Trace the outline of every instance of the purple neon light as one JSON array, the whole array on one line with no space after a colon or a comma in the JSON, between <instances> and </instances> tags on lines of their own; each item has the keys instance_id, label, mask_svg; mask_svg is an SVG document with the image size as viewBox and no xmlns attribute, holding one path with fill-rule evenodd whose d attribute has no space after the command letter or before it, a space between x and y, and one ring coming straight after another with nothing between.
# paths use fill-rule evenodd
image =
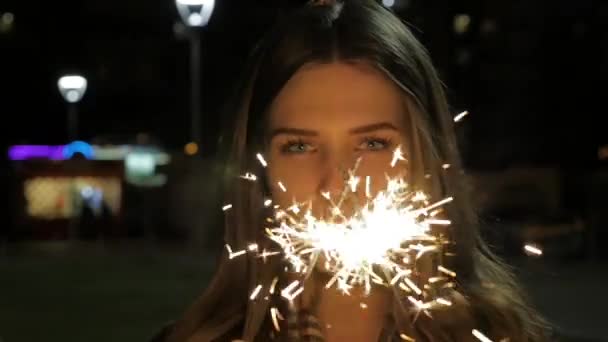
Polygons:
<instances>
[{"instance_id":1,"label":"purple neon light","mask_svg":"<svg viewBox=\"0 0 608 342\"><path fill-rule=\"evenodd\" d=\"M65 145L57 146L33 145L17 145L9 148L9 158L12 160L24 160L29 159L42 158L54 160L61 160L65 159L64 156Z\"/></svg>"}]
</instances>

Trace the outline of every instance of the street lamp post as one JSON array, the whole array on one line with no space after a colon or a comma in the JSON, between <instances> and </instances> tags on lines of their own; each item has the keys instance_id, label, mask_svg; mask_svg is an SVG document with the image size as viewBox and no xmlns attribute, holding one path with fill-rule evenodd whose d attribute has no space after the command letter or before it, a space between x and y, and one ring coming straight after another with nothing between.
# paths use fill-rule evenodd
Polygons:
<instances>
[{"instance_id":1,"label":"street lamp post","mask_svg":"<svg viewBox=\"0 0 608 342\"><path fill-rule=\"evenodd\" d=\"M176 5L181 18L184 24L190 28L188 36L190 47L190 78L191 82L190 107L190 140L200 148L202 136L201 131L202 127L201 112L201 44L199 28L206 26L210 18L214 8L215 0L176 0Z\"/></svg>"},{"instance_id":2,"label":"street lamp post","mask_svg":"<svg viewBox=\"0 0 608 342\"><path fill-rule=\"evenodd\" d=\"M78 114L77 103L81 100L85 93L87 88L87 80L83 76L77 75L66 75L59 78L58 83L58 87L61 94L68 104L67 122L68 134L70 141L75 141L78 137Z\"/></svg>"}]
</instances>

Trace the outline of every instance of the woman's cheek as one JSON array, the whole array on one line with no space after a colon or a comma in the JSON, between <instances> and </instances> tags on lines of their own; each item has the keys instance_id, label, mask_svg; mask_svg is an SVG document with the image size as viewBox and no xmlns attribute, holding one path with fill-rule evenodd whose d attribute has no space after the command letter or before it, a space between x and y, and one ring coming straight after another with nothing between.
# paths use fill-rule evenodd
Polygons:
<instances>
[{"instance_id":1,"label":"woman's cheek","mask_svg":"<svg viewBox=\"0 0 608 342\"><path fill-rule=\"evenodd\" d=\"M313 159L299 158L285 158L276 162L273 166L269 166L271 186L274 201L281 206L290 206L295 198L296 201L305 201L311 198L314 194L318 185L318 173L319 168Z\"/></svg>"}]
</instances>

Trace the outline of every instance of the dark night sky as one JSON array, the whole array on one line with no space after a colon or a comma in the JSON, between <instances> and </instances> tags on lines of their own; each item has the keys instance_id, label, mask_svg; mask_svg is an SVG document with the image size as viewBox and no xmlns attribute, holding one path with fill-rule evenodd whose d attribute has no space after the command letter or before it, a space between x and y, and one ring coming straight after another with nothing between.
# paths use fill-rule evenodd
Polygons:
<instances>
[{"instance_id":1,"label":"dark night sky","mask_svg":"<svg viewBox=\"0 0 608 342\"><path fill-rule=\"evenodd\" d=\"M608 142L603 126L605 110L601 105L608 73L608 2L599 0L562 1L484 0L472 1L400 0L408 6L397 10L399 15L417 28L417 34L430 51L447 85L454 113L468 108L472 113L462 125L459 132L467 162L473 167L499 167L515 163L538 164L594 165L599 144ZM89 89L80 106L80 131L85 139L102 136L115 137L115 142L126 142L139 132L149 132L169 148L179 147L188 141L188 44L176 38L172 26L178 19L173 0L131 0L32 2L18 0L0 3L0 13L10 11L16 15L13 30L0 34L0 46L2 146L18 143L65 143L65 106L56 88L56 79L62 72L79 71L89 79ZM295 4L299 1L255 0L219 0L210 24L203 34L203 103L207 141L211 143L219 125L218 112L238 77L249 49L277 13L277 4ZM471 30L463 36L456 35L452 28L453 16L460 13L471 14Z\"/></svg>"}]
</instances>

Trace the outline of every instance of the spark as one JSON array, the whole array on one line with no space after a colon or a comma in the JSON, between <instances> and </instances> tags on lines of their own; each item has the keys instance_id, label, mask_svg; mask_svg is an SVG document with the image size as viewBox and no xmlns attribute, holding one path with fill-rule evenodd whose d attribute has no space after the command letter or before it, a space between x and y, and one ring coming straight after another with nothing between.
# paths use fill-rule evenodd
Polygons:
<instances>
[{"instance_id":1,"label":"spark","mask_svg":"<svg viewBox=\"0 0 608 342\"><path fill-rule=\"evenodd\" d=\"M446 280L446 278L444 277L432 277L428 280L431 284L441 281Z\"/></svg>"},{"instance_id":2,"label":"spark","mask_svg":"<svg viewBox=\"0 0 608 342\"><path fill-rule=\"evenodd\" d=\"M249 172L244 175L240 176L243 179L251 181L255 181L257 180L257 176Z\"/></svg>"},{"instance_id":3,"label":"spark","mask_svg":"<svg viewBox=\"0 0 608 342\"><path fill-rule=\"evenodd\" d=\"M257 251L258 249L258 245L254 243L248 245L248 250L251 251Z\"/></svg>"},{"instance_id":4,"label":"spark","mask_svg":"<svg viewBox=\"0 0 608 342\"><path fill-rule=\"evenodd\" d=\"M267 163L263 156L262 156L259 152L256 156L260 163L263 167L267 167L268 164Z\"/></svg>"},{"instance_id":5,"label":"spark","mask_svg":"<svg viewBox=\"0 0 608 342\"><path fill-rule=\"evenodd\" d=\"M430 304L429 303L425 303L419 300L418 300L411 296L407 296L408 300L412 303L420 310L425 310L430 308Z\"/></svg>"},{"instance_id":6,"label":"spark","mask_svg":"<svg viewBox=\"0 0 608 342\"><path fill-rule=\"evenodd\" d=\"M236 251L238 252L233 252L230 246L231 245L226 244L225 246L229 254L229 259L233 259L234 258L242 255L246 253L246 250Z\"/></svg>"},{"instance_id":7,"label":"spark","mask_svg":"<svg viewBox=\"0 0 608 342\"><path fill-rule=\"evenodd\" d=\"M367 309L368 308L367 304L363 303L360 303L360 307L363 309Z\"/></svg>"},{"instance_id":8,"label":"spark","mask_svg":"<svg viewBox=\"0 0 608 342\"><path fill-rule=\"evenodd\" d=\"M405 276L410 275L412 271L410 270L403 270L399 272L391 279L390 284L391 286L396 284L401 277Z\"/></svg>"},{"instance_id":9,"label":"spark","mask_svg":"<svg viewBox=\"0 0 608 342\"><path fill-rule=\"evenodd\" d=\"M408 278L404 278L404 280L405 284L417 294L420 295L422 292L418 286L411 281L412 280Z\"/></svg>"},{"instance_id":10,"label":"spark","mask_svg":"<svg viewBox=\"0 0 608 342\"><path fill-rule=\"evenodd\" d=\"M358 184L361 178L354 176L354 174L351 174L349 178L348 183L350 187L352 192L356 192Z\"/></svg>"},{"instance_id":11,"label":"spark","mask_svg":"<svg viewBox=\"0 0 608 342\"><path fill-rule=\"evenodd\" d=\"M404 284L405 283L400 283L399 286L402 290L409 293L410 292L411 292L413 291Z\"/></svg>"},{"instance_id":12,"label":"spark","mask_svg":"<svg viewBox=\"0 0 608 342\"><path fill-rule=\"evenodd\" d=\"M451 302L443 298L437 298L435 301L440 304L447 306L451 306L452 304Z\"/></svg>"},{"instance_id":13,"label":"spark","mask_svg":"<svg viewBox=\"0 0 608 342\"><path fill-rule=\"evenodd\" d=\"M473 336L475 336L479 341L486 342L493 342L492 340L487 337L482 333L476 329L473 329L472 332Z\"/></svg>"},{"instance_id":14,"label":"spark","mask_svg":"<svg viewBox=\"0 0 608 342\"><path fill-rule=\"evenodd\" d=\"M298 295L300 294L304 287L300 287L298 290L294 291L295 288L299 285L299 281L295 280L297 281L294 281L289 285L281 291L281 296L291 301Z\"/></svg>"},{"instance_id":15,"label":"spark","mask_svg":"<svg viewBox=\"0 0 608 342\"><path fill-rule=\"evenodd\" d=\"M224 205L222 208L223 211L226 211L232 208L233 207L232 204L226 204L228 205Z\"/></svg>"},{"instance_id":16,"label":"spark","mask_svg":"<svg viewBox=\"0 0 608 342\"><path fill-rule=\"evenodd\" d=\"M255 289L252 292L250 296L250 300L255 300L260 292L261 288L262 290L262 285L257 285Z\"/></svg>"},{"instance_id":17,"label":"spark","mask_svg":"<svg viewBox=\"0 0 608 342\"><path fill-rule=\"evenodd\" d=\"M330 200L330 192L328 191L326 192L321 192L321 195L328 200Z\"/></svg>"},{"instance_id":18,"label":"spark","mask_svg":"<svg viewBox=\"0 0 608 342\"><path fill-rule=\"evenodd\" d=\"M440 265L437 268L438 271L448 275L452 277L456 277L456 273Z\"/></svg>"},{"instance_id":19,"label":"spark","mask_svg":"<svg viewBox=\"0 0 608 342\"><path fill-rule=\"evenodd\" d=\"M272 307L270 310L273 324L276 331L280 332L280 326L278 320L284 320L283 316L281 315L279 311L276 307Z\"/></svg>"},{"instance_id":20,"label":"spark","mask_svg":"<svg viewBox=\"0 0 608 342\"><path fill-rule=\"evenodd\" d=\"M391 163L390 162L391 167L395 167L398 161L406 161L402 153L401 148L399 145L395 150L393 154L393 157Z\"/></svg>"},{"instance_id":21,"label":"spark","mask_svg":"<svg viewBox=\"0 0 608 342\"><path fill-rule=\"evenodd\" d=\"M541 256L543 253L543 251L537 247L529 244L528 244L524 246L524 249L527 254L533 254L531 255Z\"/></svg>"},{"instance_id":22,"label":"spark","mask_svg":"<svg viewBox=\"0 0 608 342\"><path fill-rule=\"evenodd\" d=\"M232 259L245 254L247 252L244 250L240 250L242 251L239 251L232 253L229 255L229 259Z\"/></svg>"},{"instance_id":23,"label":"spark","mask_svg":"<svg viewBox=\"0 0 608 342\"><path fill-rule=\"evenodd\" d=\"M410 337L407 335L403 333L402 332L399 336L402 340L410 342L415 342L415 339Z\"/></svg>"},{"instance_id":24,"label":"spark","mask_svg":"<svg viewBox=\"0 0 608 342\"><path fill-rule=\"evenodd\" d=\"M278 277L275 277L272 282L270 288L270 294L274 294L276 285L278 281Z\"/></svg>"},{"instance_id":25,"label":"spark","mask_svg":"<svg viewBox=\"0 0 608 342\"><path fill-rule=\"evenodd\" d=\"M283 192L286 192L287 190L286 188L281 181L277 181L279 182L277 183L280 188Z\"/></svg>"},{"instance_id":26,"label":"spark","mask_svg":"<svg viewBox=\"0 0 608 342\"><path fill-rule=\"evenodd\" d=\"M264 202L264 206L267 207L268 207L272 204L272 200L270 199L266 199Z\"/></svg>"},{"instance_id":27,"label":"spark","mask_svg":"<svg viewBox=\"0 0 608 342\"><path fill-rule=\"evenodd\" d=\"M447 163L446 163L442 165L442 168L445 170L449 169L451 166L451 164Z\"/></svg>"},{"instance_id":28,"label":"spark","mask_svg":"<svg viewBox=\"0 0 608 342\"><path fill-rule=\"evenodd\" d=\"M427 223L435 225L450 225L451 223L451 221L449 220L442 220L438 219L434 220L429 219L428 221L427 219Z\"/></svg>"},{"instance_id":29,"label":"spark","mask_svg":"<svg viewBox=\"0 0 608 342\"><path fill-rule=\"evenodd\" d=\"M469 112L468 111L464 111L454 117L454 122L458 122L462 120L465 116L469 114Z\"/></svg>"},{"instance_id":30,"label":"spark","mask_svg":"<svg viewBox=\"0 0 608 342\"><path fill-rule=\"evenodd\" d=\"M370 176L366 176L365 190L365 194L367 198L370 198L371 196L370 186L371 180Z\"/></svg>"}]
</instances>

